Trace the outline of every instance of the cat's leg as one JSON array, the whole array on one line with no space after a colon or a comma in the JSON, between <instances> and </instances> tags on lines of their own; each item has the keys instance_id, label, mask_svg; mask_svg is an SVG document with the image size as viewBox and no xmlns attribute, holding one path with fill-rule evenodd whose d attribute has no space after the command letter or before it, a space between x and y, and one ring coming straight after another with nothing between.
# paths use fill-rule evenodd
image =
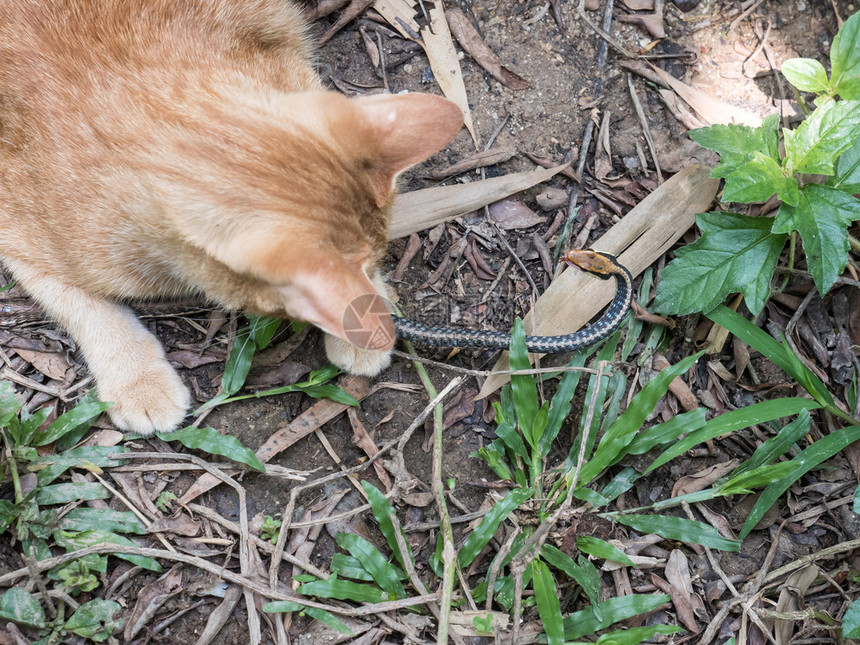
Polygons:
<instances>
[{"instance_id":1,"label":"cat's leg","mask_svg":"<svg viewBox=\"0 0 860 645\"><path fill-rule=\"evenodd\" d=\"M338 337L330 334L325 334L325 346L327 357L333 364L350 373L366 376L375 376L390 365L391 361L390 351L380 351L361 348ZM389 287L384 281L378 270L371 280L380 295L387 298L389 291Z\"/></svg>"},{"instance_id":2,"label":"cat's leg","mask_svg":"<svg viewBox=\"0 0 860 645\"><path fill-rule=\"evenodd\" d=\"M60 279L41 274L18 262L6 261L9 267L21 285L77 342L96 381L100 399L115 404L107 411L115 425L121 429L145 435L174 429L182 422L190 403L189 392L167 360L160 342L147 330L130 309L65 283Z\"/></svg>"}]
</instances>

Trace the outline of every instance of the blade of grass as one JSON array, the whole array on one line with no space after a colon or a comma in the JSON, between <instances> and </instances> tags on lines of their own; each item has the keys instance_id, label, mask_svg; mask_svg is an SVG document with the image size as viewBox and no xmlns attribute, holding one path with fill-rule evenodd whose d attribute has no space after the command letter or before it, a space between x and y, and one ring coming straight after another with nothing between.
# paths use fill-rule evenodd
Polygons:
<instances>
[{"instance_id":1,"label":"blade of grass","mask_svg":"<svg viewBox=\"0 0 860 645\"><path fill-rule=\"evenodd\" d=\"M706 409L698 408L689 412L683 413L640 432L628 447L627 454L632 455L644 454L656 446L673 442L681 435L692 432L701 428L706 424Z\"/></svg>"},{"instance_id":2,"label":"blade of grass","mask_svg":"<svg viewBox=\"0 0 860 645\"><path fill-rule=\"evenodd\" d=\"M620 549L610 543L598 538L590 536L579 536L576 540L576 545L579 550L590 555L619 563L628 566L636 567L635 563Z\"/></svg>"},{"instance_id":3,"label":"blade of grass","mask_svg":"<svg viewBox=\"0 0 860 645\"><path fill-rule=\"evenodd\" d=\"M613 624L630 618L634 616L652 611L669 602L671 598L668 594L645 595L640 593L610 598L600 604L599 610L603 615L602 619L597 617L593 607L570 614L563 622L565 639L570 640L584 636L606 628Z\"/></svg>"},{"instance_id":4,"label":"blade of grass","mask_svg":"<svg viewBox=\"0 0 860 645\"><path fill-rule=\"evenodd\" d=\"M355 534L349 533L341 533L336 536L336 543L346 550L354 557L360 561L363 568L371 574L376 584L393 597L400 598L405 597L405 591L400 582L400 577L395 567L391 564L387 560L374 545L367 540Z\"/></svg>"},{"instance_id":5,"label":"blade of grass","mask_svg":"<svg viewBox=\"0 0 860 645\"><path fill-rule=\"evenodd\" d=\"M580 586L586 594L594 607L598 607L600 602L601 584L600 576L596 569L588 560L583 558L577 563L571 557L552 545L544 544L541 549L541 555L549 565L564 572ZM597 618L603 614L598 609Z\"/></svg>"},{"instance_id":6,"label":"blade of grass","mask_svg":"<svg viewBox=\"0 0 860 645\"><path fill-rule=\"evenodd\" d=\"M159 438L167 442L178 441L188 448L200 450L216 455L224 456L234 461L245 464L260 472L265 472L265 467L252 450L243 446L235 436L220 433L216 429L209 427L198 428L190 426L170 433L156 433Z\"/></svg>"},{"instance_id":7,"label":"blade of grass","mask_svg":"<svg viewBox=\"0 0 860 645\"><path fill-rule=\"evenodd\" d=\"M530 488L519 488L511 491L487 513L476 528L471 532L458 553L457 562L462 569L468 567L495 534L500 524L520 505L533 496L534 490Z\"/></svg>"},{"instance_id":8,"label":"blade of grass","mask_svg":"<svg viewBox=\"0 0 860 645\"><path fill-rule=\"evenodd\" d=\"M694 446L724 434L764 422L797 414L802 410L812 410L822 407L816 402L808 399L792 398L785 398L762 402L727 412L707 422L704 427L691 433L663 452L651 466L645 471L646 475L655 469L687 451Z\"/></svg>"},{"instance_id":9,"label":"blade of grass","mask_svg":"<svg viewBox=\"0 0 860 645\"><path fill-rule=\"evenodd\" d=\"M289 601L276 601L263 604L262 609L264 613L278 613L297 612L306 614L311 617L322 622L334 630L347 635L352 635L351 631L346 624L329 612L318 608L306 607L297 603Z\"/></svg>"},{"instance_id":10,"label":"blade of grass","mask_svg":"<svg viewBox=\"0 0 860 645\"><path fill-rule=\"evenodd\" d=\"M760 352L791 376L818 402L832 412L839 409L834 405L832 397L823 382L805 365L797 358L787 344L778 342L768 334L736 312L722 305L706 315L709 319L725 328L746 344ZM837 416L846 417L840 410ZM848 421L854 421L849 416Z\"/></svg>"},{"instance_id":11,"label":"blade of grass","mask_svg":"<svg viewBox=\"0 0 860 645\"><path fill-rule=\"evenodd\" d=\"M362 481L362 486L368 498L372 512L379 525L380 529L397 561L404 566L401 554L398 545L395 532L399 531L403 537L409 559L414 563L414 558L409 544L391 505L382 492L367 481Z\"/></svg>"},{"instance_id":12,"label":"blade of grass","mask_svg":"<svg viewBox=\"0 0 860 645\"><path fill-rule=\"evenodd\" d=\"M302 584L297 591L304 595L358 602L377 603L396 599L378 587L339 579L333 576L325 580L318 580Z\"/></svg>"},{"instance_id":13,"label":"blade of grass","mask_svg":"<svg viewBox=\"0 0 860 645\"><path fill-rule=\"evenodd\" d=\"M672 380L685 372L702 356L703 352L699 352L665 369L647 384L643 388L632 400L627 409L606 432L592 458L583 467L580 474L580 484L584 486L593 480L606 468L614 464L626 454L626 449L633 440L636 434L661 397L665 395ZM575 459L569 458L565 466L573 469Z\"/></svg>"},{"instance_id":14,"label":"blade of grass","mask_svg":"<svg viewBox=\"0 0 860 645\"><path fill-rule=\"evenodd\" d=\"M769 464L788 452L794 444L809 432L811 420L808 410L800 410L797 418L784 426L772 437L759 446L750 458L741 464L732 474L734 478L743 473L754 470L764 465Z\"/></svg>"},{"instance_id":15,"label":"blade of grass","mask_svg":"<svg viewBox=\"0 0 860 645\"><path fill-rule=\"evenodd\" d=\"M88 429L92 421L113 404L92 400L82 401L72 409L60 416L54 421L42 432L37 432L31 445L42 446L55 442L81 426L86 426L84 433Z\"/></svg>"},{"instance_id":16,"label":"blade of grass","mask_svg":"<svg viewBox=\"0 0 860 645\"><path fill-rule=\"evenodd\" d=\"M689 543L699 544L712 548L727 551L738 551L740 547L740 542L722 537L716 529L701 522L671 516L651 515L620 515L612 517L614 521L624 524L642 533L653 533L669 539Z\"/></svg>"},{"instance_id":17,"label":"blade of grass","mask_svg":"<svg viewBox=\"0 0 860 645\"><path fill-rule=\"evenodd\" d=\"M530 375L521 375L513 374L511 378L511 386L516 414L516 420L524 436L532 443L532 426L539 407L538 397L534 377ZM518 370L526 370L531 368L525 343L525 335L522 322L519 318L515 320L511 337L510 350L510 361L511 369Z\"/></svg>"},{"instance_id":18,"label":"blade of grass","mask_svg":"<svg viewBox=\"0 0 860 645\"><path fill-rule=\"evenodd\" d=\"M788 463L793 465L792 471L782 479L767 486L760 496L745 522L739 536L741 540L747 536L777 499L798 479L817 466L835 455L849 445L860 439L860 426L850 426L836 431L824 437L804 450Z\"/></svg>"},{"instance_id":19,"label":"blade of grass","mask_svg":"<svg viewBox=\"0 0 860 645\"><path fill-rule=\"evenodd\" d=\"M532 582L539 614L547 639L548 645L562 645L564 641L564 630L559 601L556 591L556 587L551 573L546 565L539 558L532 561L533 573L533 578Z\"/></svg>"}]
</instances>

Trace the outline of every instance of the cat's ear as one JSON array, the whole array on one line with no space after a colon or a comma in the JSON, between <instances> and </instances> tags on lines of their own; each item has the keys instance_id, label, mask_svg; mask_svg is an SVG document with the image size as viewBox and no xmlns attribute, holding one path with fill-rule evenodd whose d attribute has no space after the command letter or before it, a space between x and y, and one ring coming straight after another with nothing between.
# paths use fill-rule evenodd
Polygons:
<instances>
[{"instance_id":1,"label":"cat's ear","mask_svg":"<svg viewBox=\"0 0 860 645\"><path fill-rule=\"evenodd\" d=\"M394 346L395 334L392 319L385 302L372 282L360 268L351 266L349 262L337 260L318 267L313 272L301 272L295 275L291 284L283 289L288 310L299 318L315 325L325 331L363 349L388 351Z\"/></svg>"},{"instance_id":2,"label":"cat's ear","mask_svg":"<svg viewBox=\"0 0 860 645\"><path fill-rule=\"evenodd\" d=\"M364 122L369 126L379 157L373 161L378 165L380 192L387 198L392 189L394 180L399 173L431 156L443 148L456 136L463 124L463 113L455 104L440 96L423 93L412 93L399 95L377 95L350 99L354 106L362 113Z\"/></svg>"}]
</instances>

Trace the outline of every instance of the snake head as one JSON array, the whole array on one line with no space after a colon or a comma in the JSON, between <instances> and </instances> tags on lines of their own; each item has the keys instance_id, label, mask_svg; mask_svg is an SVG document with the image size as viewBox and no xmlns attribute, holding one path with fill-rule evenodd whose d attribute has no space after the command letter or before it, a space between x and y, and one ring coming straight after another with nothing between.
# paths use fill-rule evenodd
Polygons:
<instances>
[{"instance_id":1,"label":"snake head","mask_svg":"<svg viewBox=\"0 0 860 645\"><path fill-rule=\"evenodd\" d=\"M618 265L613 256L588 249L568 250L563 259L570 265L575 266L602 279L606 279L618 272Z\"/></svg>"}]
</instances>

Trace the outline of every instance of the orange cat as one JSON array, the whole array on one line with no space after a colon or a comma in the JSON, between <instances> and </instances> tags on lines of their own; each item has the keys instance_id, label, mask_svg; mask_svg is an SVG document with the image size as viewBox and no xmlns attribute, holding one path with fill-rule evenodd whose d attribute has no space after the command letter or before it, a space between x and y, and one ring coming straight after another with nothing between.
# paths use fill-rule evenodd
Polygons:
<instances>
[{"instance_id":1,"label":"orange cat","mask_svg":"<svg viewBox=\"0 0 860 645\"><path fill-rule=\"evenodd\" d=\"M437 152L453 138L463 122L459 109L444 99L426 93L349 99L323 90L311 62L306 27L298 9L282 0L4 0L0 4L0 258L16 279L77 341L97 382L100 398L116 403L109 412L117 427L144 434L176 428L189 406L189 394L156 340L119 300L202 294L224 307L308 321L327 331L326 348L331 361L352 372L373 375L388 365L388 347L376 352L348 344L343 327L344 310L356 297L385 290L376 266L384 252L394 180L401 171Z\"/></svg>"}]
</instances>

